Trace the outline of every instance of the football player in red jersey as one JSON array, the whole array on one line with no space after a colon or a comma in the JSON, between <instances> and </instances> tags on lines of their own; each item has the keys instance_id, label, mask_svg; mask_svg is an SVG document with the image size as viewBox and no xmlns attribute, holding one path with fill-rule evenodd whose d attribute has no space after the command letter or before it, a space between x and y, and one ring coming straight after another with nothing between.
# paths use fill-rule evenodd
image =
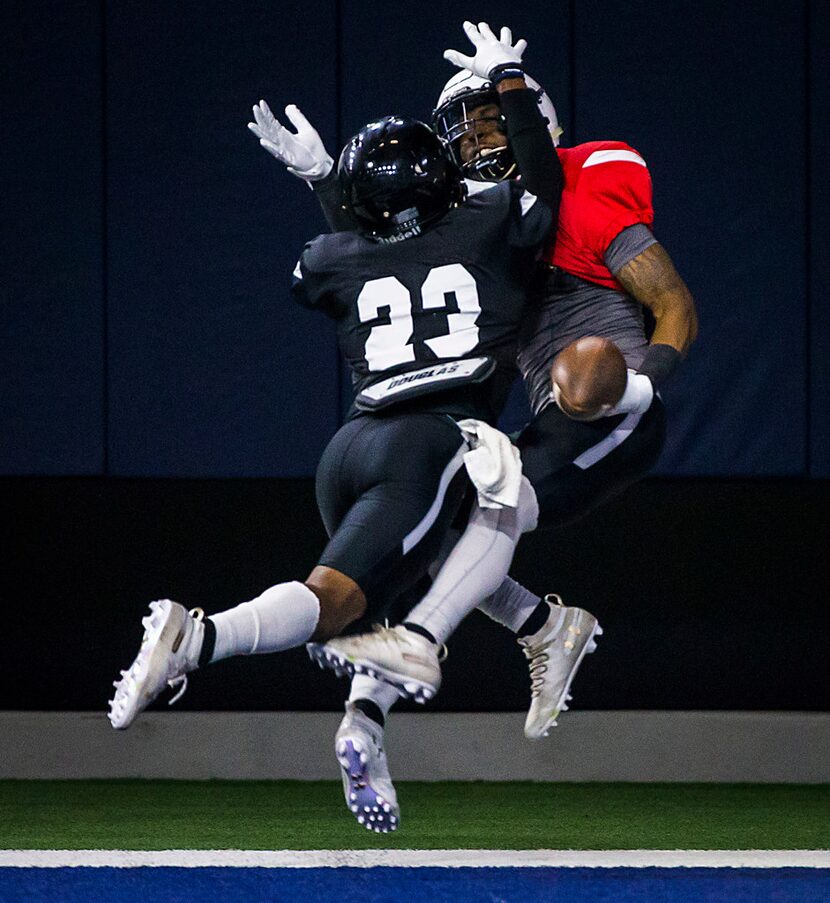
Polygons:
<instances>
[{"instance_id":1,"label":"football player in red jersey","mask_svg":"<svg viewBox=\"0 0 830 903\"><path fill-rule=\"evenodd\" d=\"M664 441L664 410L656 391L686 353L698 330L693 299L667 254L654 237L651 180L643 157L623 142L604 141L557 149L565 176L557 236L547 249L535 315L527 322L518 358L535 417L519 438L524 471L538 493L542 525L556 525L580 517L644 475L656 461ZM496 594L478 607L517 633L531 667L532 699L524 734L533 740L545 735L567 703L570 684L599 627L596 618L584 609L562 606L557 597L539 598L508 578ZM435 129L445 138L467 178L469 193L488 190L495 182L520 177L505 130L497 94L489 80L475 72L475 59L449 50L444 56L465 69L447 82L434 113ZM579 409L567 406L565 387L551 386L550 369L555 356L575 340L592 335L610 339L621 349L630 371L624 395L612 410L584 398ZM255 109L256 125L251 124L266 149L313 185L333 229L354 228L340 211L320 137L295 109L289 112L298 134L287 133L261 104ZM356 729L354 706L381 722L397 695L361 673L354 679L350 702L339 736ZM373 659L375 642L349 638L327 646L342 667L357 653L369 666L383 663ZM524 75L548 124L554 148L560 132L553 105L540 86ZM495 39L487 25L464 24L478 54ZM649 308L656 324L649 343L643 315Z\"/></svg>"},{"instance_id":2,"label":"football player in red jersey","mask_svg":"<svg viewBox=\"0 0 830 903\"><path fill-rule=\"evenodd\" d=\"M657 391L684 356L697 335L697 318L692 295L653 233L652 183L645 161L637 151L621 141L596 141L569 148L558 147L559 127L555 110L541 86L534 86L563 168L565 181L556 235L546 251L535 317L527 323L518 358L535 416L518 440L525 472L538 493L541 525L556 525L581 517L644 475L655 462L664 443L664 409ZM557 673L567 668L569 615L574 612L580 639L595 619L581 609L565 608L562 614L508 579L498 593L480 606L487 614L517 631L530 659L535 694L526 725L527 736L542 736L558 714L561 684ZM462 70L447 82L434 113L435 129L446 139L468 179L493 181L521 177L505 135L497 98L486 80ZM551 385L551 363L557 354L577 339L592 335L612 340L622 352L630 371L624 396L612 410L590 401L578 410L569 407L560 386ZM467 60L454 50L444 55L459 66ZM648 339L644 313L648 309L655 326ZM530 610L529 619L520 625L517 619ZM533 666L545 660L545 668Z\"/></svg>"}]
</instances>

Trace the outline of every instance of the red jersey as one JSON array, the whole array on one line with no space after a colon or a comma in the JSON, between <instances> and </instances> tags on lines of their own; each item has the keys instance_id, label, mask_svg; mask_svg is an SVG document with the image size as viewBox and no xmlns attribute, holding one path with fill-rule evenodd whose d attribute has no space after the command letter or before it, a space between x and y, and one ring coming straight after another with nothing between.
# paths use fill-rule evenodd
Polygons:
<instances>
[{"instance_id":1,"label":"red jersey","mask_svg":"<svg viewBox=\"0 0 830 903\"><path fill-rule=\"evenodd\" d=\"M555 244L547 249L544 259L569 273L594 283L617 290L623 290L604 263L604 254L615 237L626 227L640 223L650 228L653 223L652 188L651 179L643 158L626 143L614 141L588 142L571 148L556 148L565 174Z\"/></svg>"}]
</instances>

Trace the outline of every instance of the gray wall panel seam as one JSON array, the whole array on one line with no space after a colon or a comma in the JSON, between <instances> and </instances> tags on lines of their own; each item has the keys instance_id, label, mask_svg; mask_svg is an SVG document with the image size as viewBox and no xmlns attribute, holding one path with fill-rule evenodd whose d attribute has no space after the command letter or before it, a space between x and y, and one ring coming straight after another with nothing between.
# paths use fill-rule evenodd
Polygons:
<instances>
[{"instance_id":1,"label":"gray wall panel seam","mask_svg":"<svg viewBox=\"0 0 830 903\"><path fill-rule=\"evenodd\" d=\"M577 115L576 110L577 106L576 99L576 0L569 0L569 108L571 120L569 127L570 139L567 143L570 147L576 143L576 127Z\"/></svg>"},{"instance_id":2,"label":"gray wall panel seam","mask_svg":"<svg viewBox=\"0 0 830 903\"><path fill-rule=\"evenodd\" d=\"M101 0L101 143L101 182L102 186L101 207L101 276L102 298L102 369L103 375L102 398L102 472L104 476L109 475L110 414L109 407L109 383L110 379L109 366L109 321L108 270L108 142L107 127L108 123L107 108L108 101L107 80L107 0Z\"/></svg>"},{"instance_id":3,"label":"gray wall panel seam","mask_svg":"<svg viewBox=\"0 0 830 903\"><path fill-rule=\"evenodd\" d=\"M339 158L338 151L344 145L343 132L343 0L334 0L335 6L335 136L336 144L334 162L336 168ZM343 399L344 393L344 367L340 360L339 343L335 338L335 343L336 409L338 426L344 422L345 414Z\"/></svg>"},{"instance_id":4,"label":"gray wall panel seam","mask_svg":"<svg viewBox=\"0 0 830 903\"><path fill-rule=\"evenodd\" d=\"M805 99L804 160L805 234L804 238L805 282L805 463L805 476L811 476L813 472L812 433L813 426L812 409L812 317L813 293L811 273L812 263L812 210L811 199L813 175L811 154L812 146L812 77L811 54L812 50L811 27L811 0L804 0L804 79Z\"/></svg>"}]
</instances>

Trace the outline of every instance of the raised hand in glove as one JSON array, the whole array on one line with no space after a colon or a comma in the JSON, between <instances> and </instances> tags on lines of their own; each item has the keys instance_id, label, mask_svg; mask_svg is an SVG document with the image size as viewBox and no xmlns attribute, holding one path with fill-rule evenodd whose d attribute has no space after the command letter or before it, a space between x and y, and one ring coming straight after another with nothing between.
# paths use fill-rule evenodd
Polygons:
<instances>
[{"instance_id":1,"label":"raised hand in glove","mask_svg":"<svg viewBox=\"0 0 830 903\"><path fill-rule=\"evenodd\" d=\"M503 26L498 39L487 23L482 22L477 26L470 22L464 22L463 29L475 48L475 56L466 56L455 50L445 50L443 57L460 68L467 69L481 78L489 79L495 69L512 65L520 69L522 56L528 44L523 38L513 44L511 29Z\"/></svg>"},{"instance_id":2,"label":"raised hand in glove","mask_svg":"<svg viewBox=\"0 0 830 903\"><path fill-rule=\"evenodd\" d=\"M296 130L296 134L291 132L278 122L265 101L262 100L252 108L255 122L249 122L248 127L260 140L260 145L288 168L289 172L309 182L325 178L333 169L333 159L328 153L318 133L302 113L296 105L290 105L285 108L285 115Z\"/></svg>"}]
</instances>

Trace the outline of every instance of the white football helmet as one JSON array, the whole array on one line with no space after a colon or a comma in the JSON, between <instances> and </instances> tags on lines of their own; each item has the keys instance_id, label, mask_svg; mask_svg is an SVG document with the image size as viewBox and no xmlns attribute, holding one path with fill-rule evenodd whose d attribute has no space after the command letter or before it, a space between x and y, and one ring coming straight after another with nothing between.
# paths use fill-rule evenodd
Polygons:
<instances>
[{"instance_id":1,"label":"white football helmet","mask_svg":"<svg viewBox=\"0 0 830 903\"><path fill-rule=\"evenodd\" d=\"M462 136L471 132L475 135L473 123L476 118L471 115L475 108L487 105L499 106L498 94L492 84L467 70L461 70L446 83L440 95L432 117L435 130L447 143L454 159L462 169L466 178L481 181L500 181L512 177L516 171L516 164L512 152L508 146L498 150L480 150L466 163L461 157L459 144ZM553 145L557 146L562 132L553 104L543 88L531 77L525 76L526 85L536 93L538 106L547 123ZM498 115L501 130L506 134L503 124L503 117Z\"/></svg>"}]
</instances>

